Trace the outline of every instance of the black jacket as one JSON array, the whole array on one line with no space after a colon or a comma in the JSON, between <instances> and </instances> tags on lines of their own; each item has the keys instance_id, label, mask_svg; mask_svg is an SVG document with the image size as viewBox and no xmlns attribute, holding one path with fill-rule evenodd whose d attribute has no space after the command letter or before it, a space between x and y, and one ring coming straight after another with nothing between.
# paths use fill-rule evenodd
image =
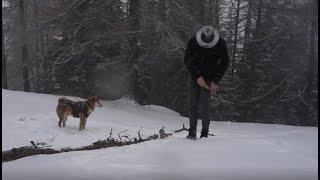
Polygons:
<instances>
[{"instance_id":1,"label":"black jacket","mask_svg":"<svg viewBox=\"0 0 320 180\"><path fill-rule=\"evenodd\" d=\"M88 117L88 109L86 105L86 102L82 101L74 102L76 101L67 100L66 99L65 104L69 106L72 110L73 117L75 117L79 118L79 113L84 113L85 116Z\"/></svg>"},{"instance_id":2,"label":"black jacket","mask_svg":"<svg viewBox=\"0 0 320 180\"><path fill-rule=\"evenodd\" d=\"M184 62L187 68L190 73L192 79L195 80L201 75L209 86L212 81L217 84L222 78L226 71L229 64L229 58L226 44L224 39L220 38L218 42L214 47L210 48L204 48L199 45L198 44L195 36L189 40L187 48L185 53Z\"/></svg>"}]
</instances>

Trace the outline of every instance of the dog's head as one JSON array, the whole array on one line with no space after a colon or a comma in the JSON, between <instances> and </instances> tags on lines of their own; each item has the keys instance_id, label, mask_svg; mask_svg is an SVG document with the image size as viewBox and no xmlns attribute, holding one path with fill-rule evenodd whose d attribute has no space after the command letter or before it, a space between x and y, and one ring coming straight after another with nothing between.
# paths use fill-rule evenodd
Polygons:
<instances>
[{"instance_id":1,"label":"dog's head","mask_svg":"<svg viewBox=\"0 0 320 180\"><path fill-rule=\"evenodd\" d=\"M102 107L102 105L99 100L96 96L92 96L94 97L89 97L87 100L90 106L93 107L100 107L98 108Z\"/></svg>"}]
</instances>

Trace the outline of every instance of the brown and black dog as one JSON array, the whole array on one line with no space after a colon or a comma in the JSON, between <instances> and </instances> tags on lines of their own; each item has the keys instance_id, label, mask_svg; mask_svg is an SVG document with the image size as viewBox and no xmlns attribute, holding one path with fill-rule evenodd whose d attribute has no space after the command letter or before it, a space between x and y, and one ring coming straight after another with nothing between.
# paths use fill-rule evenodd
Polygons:
<instances>
[{"instance_id":1,"label":"brown and black dog","mask_svg":"<svg viewBox=\"0 0 320 180\"><path fill-rule=\"evenodd\" d=\"M60 128L62 122L64 128L66 125L67 118L68 116L72 116L78 118L80 118L79 131L85 129L87 119L91 112L93 112L95 107L102 107L102 105L97 97L89 97L87 100L83 101L73 101L68 99L64 97L60 97L62 98L59 98L58 103L56 110L57 115L59 119L59 123L58 124Z\"/></svg>"}]
</instances>

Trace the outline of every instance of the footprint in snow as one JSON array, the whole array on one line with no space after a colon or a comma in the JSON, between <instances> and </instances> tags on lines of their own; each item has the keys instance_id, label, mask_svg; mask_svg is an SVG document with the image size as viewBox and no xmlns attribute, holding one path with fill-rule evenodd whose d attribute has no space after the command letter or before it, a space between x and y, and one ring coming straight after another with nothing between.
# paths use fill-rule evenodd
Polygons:
<instances>
[{"instance_id":1,"label":"footprint in snow","mask_svg":"<svg viewBox=\"0 0 320 180\"><path fill-rule=\"evenodd\" d=\"M21 116L23 117L18 117L18 120L21 121L34 120L35 120L35 119L31 117L31 118L27 116Z\"/></svg>"},{"instance_id":2,"label":"footprint in snow","mask_svg":"<svg viewBox=\"0 0 320 180\"><path fill-rule=\"evenodd\" d=\"M23 118L18 118L19 121L25 121L26 119L26 117L21 117Z\"/></svg>"}]
</instances>

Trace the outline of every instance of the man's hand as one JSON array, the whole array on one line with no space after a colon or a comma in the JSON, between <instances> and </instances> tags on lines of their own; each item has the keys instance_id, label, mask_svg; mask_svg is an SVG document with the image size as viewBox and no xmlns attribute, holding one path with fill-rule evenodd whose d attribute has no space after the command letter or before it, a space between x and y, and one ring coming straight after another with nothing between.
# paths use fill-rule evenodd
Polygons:
<instances>
[{"instance_id":1,"label":"man's hand","mask_svg":"<svg viewBox=\"0 0 320 180\"><path fill-rule=\"evenodd\" d=\"M212 93L216 94L219 90L219 86L213 82L211 82L210 87L210 89L209 89L211 93Z\"/></svg>"},{"instance_id":2,"label":"man's hand","mask_svg":"<svg viewBox=\"0 0 320 180\"><path fill-rule=\"evenodd\" d=\"M207 85L202 76L200 76L199 78L198 76L197 82L200 87L206 87Z\"/></svg>"}]
</instances>

